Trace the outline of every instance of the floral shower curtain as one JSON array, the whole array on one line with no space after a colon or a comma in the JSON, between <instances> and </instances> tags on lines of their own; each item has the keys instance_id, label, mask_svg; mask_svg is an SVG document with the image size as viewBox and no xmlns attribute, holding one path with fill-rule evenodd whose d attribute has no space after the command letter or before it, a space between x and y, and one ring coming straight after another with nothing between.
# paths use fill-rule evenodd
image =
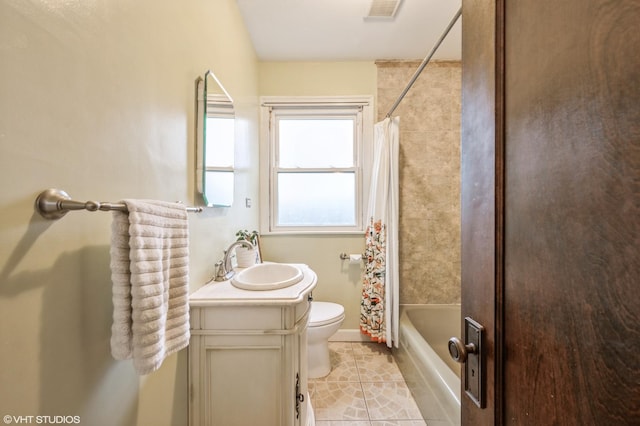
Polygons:
<instances>
[{"instance_id":1,"label":"floral shower curtain","mask_svg":"<svg viewBox=\"0 0 640 426\"><path fill-rule=\"evenodd\" d=\"M399 185L398 170L399 136L399 117L387 118L375 125L374 158L369 199L368 215L370 222L365 235L365 249L364 256L365 266L362 279L363 283L360 327L362 332L369 335L373 341L386 343L388 347L398 346L399 280L398 265L398 201Z\"/></svg>"}]
</instances>

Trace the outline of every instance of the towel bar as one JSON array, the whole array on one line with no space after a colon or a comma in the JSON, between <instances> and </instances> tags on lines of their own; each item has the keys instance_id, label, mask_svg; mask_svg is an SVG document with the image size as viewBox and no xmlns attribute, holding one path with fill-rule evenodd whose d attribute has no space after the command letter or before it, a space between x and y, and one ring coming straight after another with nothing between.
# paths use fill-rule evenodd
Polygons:
<instances>
[{"instance_id":1,"label":"towel bar","mask_svg":"<svg viewBox=\"0 0 640 426\"><path fill-rule=\"evenodd\" d=\"M106 211L110 211L114 210L127 212L127 206L123 203L117 203L90 201L82 202L72 200L68 194L64 191L59 189L50 188L40 193L36 199L35 204L35 209L40 215L46 219L55 220L62 217L71 210ZM203 207L187 207L186 212L203 212Z\"/></svg>"}]
</instances>

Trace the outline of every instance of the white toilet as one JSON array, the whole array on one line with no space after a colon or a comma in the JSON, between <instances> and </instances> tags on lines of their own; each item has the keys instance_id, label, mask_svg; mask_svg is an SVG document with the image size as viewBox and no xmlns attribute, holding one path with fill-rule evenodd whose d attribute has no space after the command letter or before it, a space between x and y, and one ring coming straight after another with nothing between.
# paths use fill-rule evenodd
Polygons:
<instances>
[{"instance_id":1,"label":"white toilet","mask_svg":"<svg viewBox=\"0 0 640 426\"><path fill-rule=\"evenodd\" d=\"M331 371L331 367L328 343L328 339L338 331L344 319L344 307L337 303L313 301L311 307L307 338L308 368L308 377L313 379L328 375Z\"/></svg>"}]
</instances>

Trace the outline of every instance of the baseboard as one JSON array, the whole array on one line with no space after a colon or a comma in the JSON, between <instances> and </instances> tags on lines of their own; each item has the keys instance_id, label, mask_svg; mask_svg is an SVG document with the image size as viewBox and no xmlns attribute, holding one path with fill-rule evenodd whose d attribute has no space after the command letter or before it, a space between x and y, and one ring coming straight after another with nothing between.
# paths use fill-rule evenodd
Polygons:
<instances>
[{"instance_id":1,"label":"baseboard","mask_svg":"<svg viewBox=\"0 0 640 426\"><path fill-rule=\"evenodd\" d=\"M358 342L369 342L371 341L370 337L365 335L361 333L359 329L340 329L328 340L331 341Z\"/></svg>"}]
</instances>

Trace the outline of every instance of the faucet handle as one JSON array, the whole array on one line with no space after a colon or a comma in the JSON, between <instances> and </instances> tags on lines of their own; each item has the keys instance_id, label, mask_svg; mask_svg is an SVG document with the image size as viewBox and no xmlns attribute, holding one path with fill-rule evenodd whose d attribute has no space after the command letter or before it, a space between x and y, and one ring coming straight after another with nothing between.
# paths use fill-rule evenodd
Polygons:
<instances>
[{"instance_id":1,"label":"faucet handle","mask_svg":"<svg viewBox=\"0 0 640 426\"><path fill-rule=\"evenodd\" d=\"M215 276L215 281L224 281L226 278L226 272L224 266L224 262L221 260L215 263L215 271L216 269Z\"/></svg>"}]
</instances>

